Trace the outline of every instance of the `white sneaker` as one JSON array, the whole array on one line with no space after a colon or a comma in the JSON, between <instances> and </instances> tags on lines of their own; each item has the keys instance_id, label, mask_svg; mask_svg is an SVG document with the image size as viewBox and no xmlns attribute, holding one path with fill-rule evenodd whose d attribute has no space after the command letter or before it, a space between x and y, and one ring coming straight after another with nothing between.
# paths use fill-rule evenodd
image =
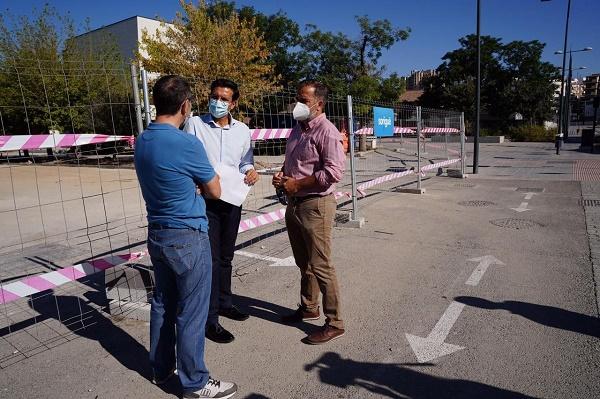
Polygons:
<instances>
[{"instance_id":1,"label":"white sneaker","mask_svg":"<svg viewBox=\"0 0 600 399\"><path fill-rule=\"evenodd\" d=\"M231 398L237 391L237 385L234 383L216 380L210 377L207 383L203 388L196 391L184 393L182 398L194 398L198 399L207 398L217 398L224 399Z\"/></svg>"}]
</instances>

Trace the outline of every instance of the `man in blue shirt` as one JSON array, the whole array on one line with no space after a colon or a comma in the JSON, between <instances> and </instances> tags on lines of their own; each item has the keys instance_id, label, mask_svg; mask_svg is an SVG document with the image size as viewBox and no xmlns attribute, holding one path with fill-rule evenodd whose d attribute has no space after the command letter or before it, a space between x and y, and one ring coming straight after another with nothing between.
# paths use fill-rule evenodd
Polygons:
<instances>
[{"instance_id":1,"label":"man in blue shirt","mask_svg":"<svg viewBox=\"0 0 600 399\"><path fill-rule=\"evenodd\" d=\"M242 204L251 186L258 182L259 176L254 167L250 131L247 125L233 118L229 112L237 106L240 94L237 83L227 79L216 79L210 86L209 113L201 117L190 117L183 130L197 137L204 146L211 164L220 174L222 191L220 199L216 200L208 198L206 202L213 266L211 297L205 333L206 337L217 343L228 343L234 341L234 336L219 323L219 315L238 321L245 321L249 316L237 308L233 302L231 285L232 263L241 216Z\"/></svg>"},{"instance_id":2,"label":"man in blue shirt","mask_svg":"<svg viewBox=\"0 0 600 399\"><path fill-rule=\"evenodd\" d=\"M204 330L208 312L211 284L211 258L205 202L197 187L208 198L218 199L221 194L219 178L210 164L203 146L198 140L178 129L191 113L191 92L189 84L179 76L169 75L159 79L153 87L153 97L157 113L156 122L152 124L138 137L135 148L135 166L142 193L146 203L148 223L148 249L154 269L155 285L151 306L150 337L150 360L156 385L164 383L175 374L175 366L183 388L183 398L230 398L237 390L237 384L211 379L204 362Z\"/></svg>"}]
</instances>

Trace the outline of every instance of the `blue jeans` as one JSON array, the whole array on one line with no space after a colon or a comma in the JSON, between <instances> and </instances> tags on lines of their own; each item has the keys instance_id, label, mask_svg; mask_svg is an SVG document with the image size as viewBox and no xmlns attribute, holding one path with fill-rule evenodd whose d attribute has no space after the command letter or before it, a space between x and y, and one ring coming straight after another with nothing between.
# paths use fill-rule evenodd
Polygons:
<instances>
[{"instance_id":1,"label":"blue jeans","mask_svg":"<svg viewBox=\"0 0 600 399\"><path fill-rule=\"evenodd\" d=\"M197 390L207 384L209 373L204 362L205 328L209 305L211 286L211 252L207 233L189 229L154 229L150 227L148 233L148 249L154 269L155 287L151 305L150 336L150 361L155 377L161 379L167 376L177 364L178 373L184 392Z\"/></svg>"}]
</instances>

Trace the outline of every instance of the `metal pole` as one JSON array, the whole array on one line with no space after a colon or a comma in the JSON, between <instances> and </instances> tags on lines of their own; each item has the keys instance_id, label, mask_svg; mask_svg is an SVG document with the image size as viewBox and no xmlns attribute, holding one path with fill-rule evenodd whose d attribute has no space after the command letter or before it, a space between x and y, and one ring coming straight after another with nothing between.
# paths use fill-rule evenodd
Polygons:
<instances>
[{"instance_id":1,"label":"metal pole","mask_svg":"<svg viewBox=\"0 0 600 399\"><path fill-rule=\"evenodd\" d=\"M561 82L560 101L558 119L558 133L556 138L557 154L559 154L560 147L563 136L563 119L564 97L565 66L566 62L566 51L567 45L569 24L571 0L569 0L568 3L565 32L564 40L563 53L562 67L561 78Z\"/></svg>"},{"instance_id":2,"label":"metal pole","mask_svg":"<svg viewBox=\"0 0 600 399\"><path fill-rule=\"evenodd\" d=\"M465 129L464 116L464 112L461 112L460 121L460 139L461 173L461 177L465 178L465 166L466 168L465 161Z\"/></svg>"},{"instance_id":3,"label":"metal pole","mask_svg":"<svg viewBox=\"0 0 600 399\"><path fill-rule=\"evenodd\" d=\"M141 68L142 86L144 106L144 110L146 126L147 128L151 121L150 107L149 102L149 96L148 85L147 74L146 70L142 69Z\"/></svg>"},{"instance_id":4,"label":"metal pole","mask_svg":"<svg viewBox=\"0 0 600 399\"><path fill-rule=\"evenodd\" d=\"M144 129L143 128L141 111L141 107L139 95L139 91L137 69L135 63L131 63L132 92L133 91L134 104L136 119L137 133L138 135L142 133Z\"/></svg>"},{"instance_id":5,"label":"metal pole","mask_svg":"<svg viewBox=\"0 0 600 399\"><path fill-rule=\"evenodd\" d=\"M417 158L418 156L417 163L417 189L420 190L421 188L421 161L420 147L421 127L421 107L417 105L416 109L417 125Z\"/></svg>"},{"instance_id":6,"label":"metal pole","mask_svg":"<svg viewBox=\"0 0 600 399\"><path fill-rule=\"evenodd\" d=\"M356 183L355 151L354 123L353 118L353 113L352 96L348 94L347 99L348 121L349 142L350 148L350 157L351 179L352 201L352 220L358 220L358 213Z\"/></svg>"},{"instance_id":7,"label":"metal pole","mask_svg":"<svg viewBox=\"0 0 600 399\"><path fill-rule=\"evenodd\" d=\"M473 173L478 174L479 150L480 121L480 108L481 74L481 48L480 25L480 14L481 4L480 0L477 0L477 23L476 27L477 47L477 65L476 88L476 115L474 143L473 166Z\"/></svg>"},{"instance_id":8,"label":"metal pole","mask_svg":"<svg viewBox=\"0 0 600 399\"><path fill-rule=\"evenodd\" d=\"M567 83L567 87L565 103L565 121L564 125L565 129L565 136L564 141L566 142L568 136L570 124L570 119L571 115L570 108L571 103L572 81L572 55L570 51L569 60L569 70Z\"/></svg>"}]
</instances>

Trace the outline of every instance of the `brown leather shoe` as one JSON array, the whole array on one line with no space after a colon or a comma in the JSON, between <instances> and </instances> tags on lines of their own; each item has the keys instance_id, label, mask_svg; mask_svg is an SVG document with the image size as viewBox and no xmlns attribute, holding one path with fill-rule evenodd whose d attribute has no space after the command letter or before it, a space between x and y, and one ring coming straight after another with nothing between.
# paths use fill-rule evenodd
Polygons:
<instances>
[{"instance_id":1,"label":"brown leather shoe","mask_svg":"<svg viewBox=\"0 0 600 399\"><path fill-rule=\"evenodd\" d=\"M342 336L345 334L345 330L343 329L333 327L326 323L321 329L310 334L303 341L308 344L315 345L324 344Z\"/></svg>"},{"instance_id":2,"label":"brown leather shoe","mask_svg":"<svg viewBox=\"0 0 600 399\"><path fill-rule=\"evenodd\" d=\"M295 312L291 314L282 316L281 319L283 323L288 323L288 324L311 320L316 320L320 318L319 306L315 311L310 311L306 310L301 305Z\"/></svg>"}]
</instances>

